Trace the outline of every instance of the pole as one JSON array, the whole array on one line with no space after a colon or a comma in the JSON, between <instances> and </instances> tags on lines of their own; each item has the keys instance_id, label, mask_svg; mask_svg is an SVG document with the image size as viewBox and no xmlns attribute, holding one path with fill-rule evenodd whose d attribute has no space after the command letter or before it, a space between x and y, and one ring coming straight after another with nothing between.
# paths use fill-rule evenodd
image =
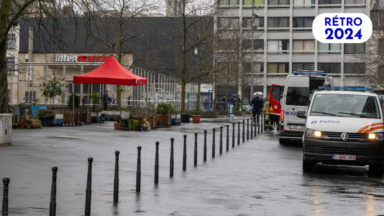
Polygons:
<instances>
[{"instance_id":1,"label":"pole","mask_svg":"<svg viewBox=\"0 0 384 216\"><path fill-rule=\"evenodd\" d=\"M232 148L236 147L235 146L235 123L233 123L233 127L232 140Z\"/></svg>"},{"instance_id":2,"label":"pole","mask_svg":"<svg viewBox=\"0 0 384 216\"><path fill-rule=\"evenodd\" d=\"M115 164L114 181L114 188L113 201L114 203L118 203L119 184L119 156L120 152L119 151L115 151Z\"/></svg>"},{"instance_id":3,"label":"pole","mask_svg":"<svg viewBox=\"0 0 384 216\"><path fill-rule=\"evenodd\" d=\"M238 123L238 137L237 142L238 140L238 145L240 145L240 120Z\"/></svg>"},{"instance_id":4,"label":"pole","mask_svg":"<svg viewBox=\"0 0 384 216\"><path fill-rule=\"evenodd\" d=\"M197 152L198 154L197 149L197 135L199 134L195 133L195 139L194 154L194 166L197 166Z\"/></svg>"},{"instance_id":5,"label":"pole","mask_svg":"<svg viewBox=\"0 0 384 216\"><path fill-rule=\"evenodd\" d=\"M8 195L9 185L10 179L8 177L4 177L6 178L3 178L3 193L2 212L2 216L8 216L8 201L9 203Z\"/></svg>"},{"instance_id":6,"label":"pole","mask_svg":"<svg viewBox=\"0 0 384 216\"><path fill-rule=\"evenodd\" d=\"M223 126L220 126L220 142L219 153L222 154L223 145L222 138L223 138L222 135L223 130Z\"/></svg>"},{"instance_id":7,"label":"pole","mask_svg":"<svg viewBox=\"0 0 384 216\"><path fill-rule=\"evenodd\" d=\"M49 216L56 216L56 194L57 178L57 174L58 168L55 166L56 167L52 167L52 178L51 193L50 208L49 212Z\"/></svg>"},{"instance_id":8,"label":"pole","mask_svg":"<svg viewBox=\"0 0 384 216\"><path fill-rule=\"evenodd\" d=\"M247 119L247 142L249 139L249 119Z\"/></svg>"},{"instance_id":9,"label":"pole","mask_svg":"<svg viewBox=\"0 0 384 216\"><path fill-rule=\"evenodd\" d=\"M229 125L226 125L227 129L226 144L226 151L229 151Z\"/></svg>"},{"instance_id":10,"label":"pole","mask_svg":"<svg viewBox=\"0 0 384 216\"><path fill-rule=\"evenodd\" d=\"M254 0L252 0L252 18L251 27L252 31L251 36L252 40L251 38L251 78L250 95L254 94L253 93L254 77L253 73L254 65L253 67L254 57L254 32L253 28L254 22Z\"/></svg>"},{"instance_id":11,"label":"pole","mask_svg":"<svg viewBox=\"0 0 384 216\"><path fill-rule=\"evenodd\" d=\"M250 119L251 121L251 130L250 135L251 133L251 139L253 139L253 129L252 118Z\"/></svg>"},{"instance_id":12,"label":"pole","mask_svg":"<svg viewBox=\"0 0 384 216\"><path fill-rule=\"evenodd\" d=\"M215 128L213 128L213 134L212 149L212 156L214 159L215 155Z\"/></svg>"},{"instance_id":13,"label":"pole","mask_svg":"<svg viewBox=\"0 0 384 216\"><path fill-rule=\"evenodd\" d=\"M204 130L204 150L203 159L205 163L207 159L207 136L206 138L207 134L207 130Z\"/></svg>"},{"instance_id":14,"label":"pole","mask_svg":"<svg viewBox=\"0 0 384 216\"><path fill-rule=\"evenodd\" d=\"M142 147L140 146L137 147L138 151L137 167L136 178L136 192L139 193L140 193L141 187L141 151Z\"/></svg>"},{"instance_id":15,"label":"pole","mask_svg":"<svg viewBox=\"0 0 384 216\"><path fill-rule=\"evenodd\" d=\"M154 143L156 144L156 148L155 161L155 173L154 184L158 184L159 174L159 142Z\"/></svg>"},{"instance_id":16,"label":"pole","mask_svg":"<svg viewBox=\"0 0 384 216\"><path fill-rule=\"evenodd\" d=\"M171 151L170 155L171 153L170 158L170 177L173 177L174 171L174 138L171 138Z\"/></svg>"},{"instance_id":17,"label":"pole","mask_svg":"<svg viewBox=\"0 0 384 216\"><path fill-rule=\"evenodd\" d=\"M242 133L243 131L242 138L244 144L245 141L245 120L243 120L243 128Z\"/></svg>"},{"instance_id":18,"label":"pole","mask_svg":"<svg viewBox=\"0 0 384 216\"><path fill-rule=\"evenodd\" d=\"M186 148L186 141L187 135L184 135L184 142L183 157L183 171L186 171L186 159L187 155Z\"/></svg>"},{"instance_id":19,"label":"pole","mask_svg":"<svg viewBox=\"0 0 384 216\"><path fill-rule=\"evenodd\" d=\"M88 159L88 170L87 181L86 194L85 211L85 216L90 216L91 214L91 192L92 192L91 188L92 182L92 165L93 159L94 158L90 157Z\"/></svg>"}]
</instances>

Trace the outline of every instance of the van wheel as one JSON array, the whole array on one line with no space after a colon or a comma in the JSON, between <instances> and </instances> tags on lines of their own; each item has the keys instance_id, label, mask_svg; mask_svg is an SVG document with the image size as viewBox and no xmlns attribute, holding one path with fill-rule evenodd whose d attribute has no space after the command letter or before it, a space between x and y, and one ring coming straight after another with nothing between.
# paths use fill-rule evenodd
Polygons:
<instances>
[{"instance_id":1,"label":"van wheel","mask_svg":"<svg viewBox=\"0 0 384 216\"><path fill-rule=\"evenodd\" d=\"M302 168L303 172L308 172L306 173L311 172L312 172L314 164L315 163L311 163L307 161L303 160L302 164Z\"/></svg>"},{"instance_id":2,"label":"van wheel","mask_svg":"<svg viewBox=\"0 0 384 216\"><path fill-rule=\"evenodd\" d=\"M287 143L287 139L285 139L279 138L279 144L286 144Z\"/></svg>"},{"instance_id":3,"label":"van wheel","mask_svg":"<svg viewBox=\"0 0 384 216\"><path fill-rule=\"evenodd\" d=\"M382 164L378 164L380 165L369 165L368 176L371 177L382 177L383 175L383 168L384 168Z\"/></svg>"}]
</instances>

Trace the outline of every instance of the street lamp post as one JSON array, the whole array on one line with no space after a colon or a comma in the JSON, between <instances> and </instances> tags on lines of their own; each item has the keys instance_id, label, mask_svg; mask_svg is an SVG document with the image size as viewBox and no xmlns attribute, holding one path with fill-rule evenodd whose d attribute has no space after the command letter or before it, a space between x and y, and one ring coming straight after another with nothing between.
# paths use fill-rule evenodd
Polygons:
<instances>
[{"instance_id":1,"label":"street lamp post","mask_svg":"<svg viewBox=\"0 0 384 216\"><path fill-rule=\"evenodd\" d=\"M259 16L258 14L254 14L254 0L252 2L252 17L251 26L252 30L251 39L251 86L250 93L252 96L253 92L254 78L253 69L254 69L253 65L254 59L253 60L254 48L254 37L253 39L254 34L254 30L257 30L258 25L254 25L254 18L260 17ZM257 6L256 8L258 11L259 7L259 6Z\"/></svg>"}]
</instances>

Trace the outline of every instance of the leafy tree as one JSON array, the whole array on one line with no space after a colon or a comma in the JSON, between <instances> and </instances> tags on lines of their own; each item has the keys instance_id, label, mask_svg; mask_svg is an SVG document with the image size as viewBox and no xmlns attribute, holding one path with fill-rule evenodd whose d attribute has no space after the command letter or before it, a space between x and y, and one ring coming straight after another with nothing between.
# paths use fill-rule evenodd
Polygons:
<instances>
[{"instance_id":1,"label":"leafy tree","mask_svg":"<svg viewBox=\"0 0 384 216\"><path fill-rule=\"evenodd\" d=\"M80 107L80 97L77 95L75 95L75 98L74 103L75 101L74 108L76 109ZM68 109L72 110L73 106L73 95L72 93L69 97L68 106L67 105Z\"/></svg>"},{"instance_id":2,"label":"leafy tree","mask_svg":"<svg viewBox=\"0 0 384 216\"><path fill-rule=\"evenodd\" d=\"M44 83L40 85L42 93L41 97L42 96L46 97L45 98L50 100L50 106L51 104L53 99L58 96L61 95L62 95L63 91L64 84L62 82L65 80L63 79L55 77L54 77L46 83Z\"/></svg>"},{"instance_id":3,"label":"leafy tree","mask_svg":"<svg viewBox=\"0 0 384 216\"><path fill-rule=\"evenodd\" d=\"M100 99L101 99L100 95L98 93L94 93L90 95L90 97L92 100L93 108L93 112L95 112L95 108L96 102Z\"/></svg>"}]
</instances>

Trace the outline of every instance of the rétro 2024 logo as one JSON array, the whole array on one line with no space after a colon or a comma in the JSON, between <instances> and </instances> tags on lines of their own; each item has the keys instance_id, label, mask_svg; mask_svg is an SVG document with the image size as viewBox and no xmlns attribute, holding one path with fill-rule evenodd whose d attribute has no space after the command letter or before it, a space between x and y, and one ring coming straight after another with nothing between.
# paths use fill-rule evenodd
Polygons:
<instances>
[{"instance_id":1,"label":"r\u00e9tro 2024 logo","mask_svg":"<svg viewBox=\"0 0 384 216\"><path fill-rule=\"evenodd\" d=\"M319 41L323 43L362 43L368 41L372 34L372 22L370 18L366 15L361 13L324 13L317 16L314 21L312 27L312 32L315 38Z\"/></svg>"}]
</instances>

